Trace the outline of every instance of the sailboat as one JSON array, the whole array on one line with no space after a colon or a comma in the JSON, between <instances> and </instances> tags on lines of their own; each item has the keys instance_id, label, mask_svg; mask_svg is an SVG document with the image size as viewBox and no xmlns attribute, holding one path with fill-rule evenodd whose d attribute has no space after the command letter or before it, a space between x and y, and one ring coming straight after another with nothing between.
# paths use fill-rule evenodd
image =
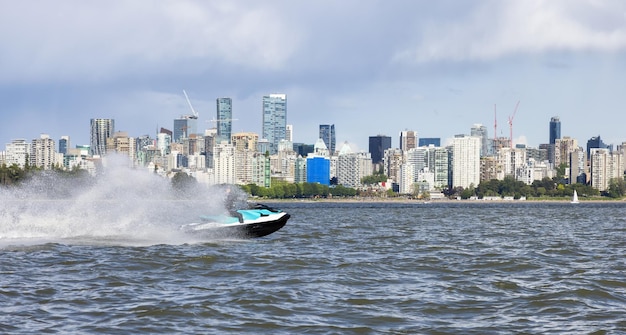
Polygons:
<instances>
[{"instance_id":1,"label":"sailboat","mask_svg":"<svg viewBox=\"0 0 626 335\"><path fill-rule=\"evenodd\" d=\"M577 192L575 189L573 195L571 202L573 204L579 203Z\"/></svg>"}]
</instances>

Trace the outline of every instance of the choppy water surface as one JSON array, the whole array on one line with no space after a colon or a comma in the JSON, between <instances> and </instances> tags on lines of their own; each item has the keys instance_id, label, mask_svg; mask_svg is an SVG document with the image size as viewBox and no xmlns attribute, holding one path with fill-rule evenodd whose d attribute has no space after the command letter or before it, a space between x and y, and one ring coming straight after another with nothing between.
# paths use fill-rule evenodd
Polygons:
<instances>
[{"instance_id":1,"label":"choppy water surface","mask_svg":"<svg viewBox=\"0 0 626 335\"><path fill-rule=\"evenodd\" d=\"M115 234L105 230L97 234L67 234L68 223L51 221L45 226L64 225L64 234L60 236L45 230L43 235L0 237L0 333L15 334L54 333L73 334L149 333L350 334L462 334L519 333L616 334L626 331L626 204L506 203L499 204L455 202L422 204L340 203L291 203L277 204L293 216L283 230L261 239L247 240L228 239L204 240L171 237L166 226L146 224L134 230L124 229Z\"/></svg>"}]
</instances>

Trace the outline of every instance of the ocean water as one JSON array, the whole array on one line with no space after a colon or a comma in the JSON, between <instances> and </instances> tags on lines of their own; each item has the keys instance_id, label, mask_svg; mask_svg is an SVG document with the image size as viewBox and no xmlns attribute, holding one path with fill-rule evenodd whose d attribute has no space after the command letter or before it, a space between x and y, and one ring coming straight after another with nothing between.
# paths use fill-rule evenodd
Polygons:
<instances>
[{"instance_id":1,"label":"ocean water","mask_svg":"<svg viewBox=\"0 0 626 335\"><path fill-rule=\"evenodd\" d=\"M293 215L283 229L264 238L244 240L233 237L199 237L177 234L175 227L188 219L188 214L176 215L176 209L191 211L199 202L162 202L151 212L155 199L132 202L133 206L82 195L80 199L28 201L3 199L0 211L0 328L2 334L436 334L617 334L626 333L626 203L490 203L482 202L348 203L290 202L274 204ZM92 202L105 202L94 209L85 209ZM129 215L119 215L118 206L126 212L137 209Z\"/></svg>"}]
</instances>

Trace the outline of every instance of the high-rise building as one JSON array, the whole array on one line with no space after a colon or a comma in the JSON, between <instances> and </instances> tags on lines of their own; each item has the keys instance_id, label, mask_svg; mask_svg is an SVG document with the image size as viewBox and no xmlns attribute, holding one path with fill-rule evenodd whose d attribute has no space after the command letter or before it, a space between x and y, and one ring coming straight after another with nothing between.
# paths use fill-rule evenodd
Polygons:
<instances>
[{"instance_id":1,"label":"high-rise building","mask_svg":"<svg viewBox=\"0 0 626 335\"><path fill-rule=\"evenodd\" d=\"M595 148L606 149L612 149L602 141L600 136L598 135L597 137L593 137L588 140L587 142L586 153L589 160L591 157L591 152L590 154L591 149Z\"/></svg>"},{"instance_id":2,"label":"high-rise building","mask_svg":"<svg viewBox=\"0 0 626 335\"><path fill-rule=\"evenodd\" d=\"M312 155L306 158L306 181L309 183L318 183L322 185L330 185L330 161L329 157L327 157L316 155Z\"/></svg>"},{"instance_id":3,"label":"high-rise building","mask_svg":"<svg viewBox=\"0 0 626 335\"><path fill-rule=\"evenodd\" d=\"M355 153L342 150L339 153L337 157L337 178L338 184L348 187L356 188L362 186L362 182L361 181L364 177L372 175L373 171L372 166L372 161L370 153L361 152Z\"/></svg>"},{"instance_id":4,"label":"high-rise building","mask_svg":"<svg viewBox=\"0 0 626 335\"><path fill-rule=\"evenodd\" d=\"M30 155L31 149L31 145L24 139L18 139L12 141L6 145L6 152L5 161L8 167L14 164L22 168L27 164L31 164L27 160Z\"/></svg>"},{"instance_id":5,"label":"high-rise building","mask_svg":"<svg viewBox=\"0 0 626 335\"><path fill-rule=\"evenodd\" d=\"M269 145L268 150L270 154L274 154L278 152L278 145L280 141L287 138L286 132L287 106L287 99L285 94L271 94L263 97L262 138L267 140Z\"/></svg>"},{"instance_id":6,"label":"high-rise building","mask_svg":"<svg viewBox=\"0 0 626 335\"><path fill-rule=\"evenodd\" d=\"M609 187L611 181L617 178L622 179L624 172L622 168L622 162L623 158L621 153L617 151L612 151L607 148L591 148L589 160L590 162L590 176L591 186L600 191L606 191Z\"/></svg>"},{"instance_id":7,"label":"high-rise building","mask_svg":"<svg viewBox=\"0 0 626 335\"><path fill-rule=\"evenodd\" d=\"M561 137L561 123L559 117L552 117L549 124L549 144L555 144L556 139L560 139Z\"/></svg>"},{"instance_id":8,"label":"high-rise building","mask_svg":"<svg viewBox=\"0 0 626 335\"><path fill-rule=\"evenodd\" d=\"M35 167L42 168L45 170L49 170L52 169L55 163L56 153L54 140L51 139L48 134L41 134L39 139L32 139L31 149L30 164Z\"/></svg>"},{"instance_id":9,"label":"high-rise building","mask_svg":"<svg viewBox=\"0 0 626 335\"><path fill-rule=\"evenodd\" d=\"M418 145L419 147L432 145L436 147L440 147L441 146L441 142L440 138L419 138L418 141Z\"/></svg>"},{"instance_id":10,"label":"high-rise building","mask_svg":"<svg viewBox=\"0 0 626 335\"><path fill-rule=\"evenodd\" d=\"M371 155L371 159L373 164L379 164L383 161L385 149L386 150L391 148L391 137L383 135L378 135L376 136L369 136L369 152Z\"/></svg>"},{"instance_id":11,"label":"high-rise building","mask_svg":"<svg viewBox=\"0 0 626 335\"><path fill-rule=\"evenodd\" d=\"M481 143L479 137L460 135L456 135L453 140L452 185L454 187L459 187L467 188L472 184L475 188L480 182L480 149Z\"/></svg>"},{"instance_id":12,"label":"high-rise building","mask_svg":"<svg viewBox=\"0 0 626 335\"><path fill-rule=\"evenodd\" d=\"M579 183L586 184L586 178L584 178L585 168L585 153L582 148L578 147L573 151L569 155L569 183L572 184Z\"/></svg>"},{"instance_id":13,"label":"high-rise building","mask_svg":"<svg viewBox=\"0 0 626 335\"><path fill-rule=\"evenodd\" d=\"M174 123L173 136L172 141L178 143L182 143L184 139L188 138L192 134L197 134L197 125L198 117L194 115L182 115L179 119L174 119Z\"/></svg>"},{"instance_id":14,"label":"high-rise building","mask_svg":"<svg viewBox=\"0 0 626 335\"><path fill-rule=\"evenodd\" d=\"M563 162L569 166L570 156L571 153L578 149L578 144L576 139L566 136L562 138L557 138L553 144L554 148L554 160L553 162L555 167L559 167Z\"/></svg>"},{"instance_id":15,"label":"high-rise building","mask_svg":"<svg viewBox=\"0 0 626 335\"><path fill-rule=\"evenodd\" d=\"M91 119L90 124L91 124L90 139L90 147L91 155L102 155L106 154L106 148L107 138L111 137L115 131L114 123L114 119Z\"/></svg>"},{"instance_id":16,"label":"high-rise building","mask_svg":"<svg viewBox=\"0 0 626 335\"><path fill-rule=\"evenodd\" d=\"M223 141L230 143L231 139L232 129L232 98L219 98L216 100L217 106L216 122L217 126L217 143L221 143Z\"/></svg>"},{"instance_id":17,"label":"high-rise building","mask_svg":"<svg viewBox=\"0 0 626 335\"><path fill-rule=\"evenodd\" d=\"M489 146L490 142L488 136L488 132L487 127L481 124L474 124L472 128L471 127L471 131L470 136L480 137L481 142L480 153L481 158L490 154Z\"/></svg>"},{"instance_id":18,"label":"high-rise building","mask_svg":"<svg viewBox=\"0 0 626 335\"><path fill-rule=\"evenodd\" d=\"M68 153L68 149L70 149L70 137L68 136L61 136L59 143L58 152L62 154L66 154Z\"/></svg>"},{"instance_id":19,"label":"high-rise building","mask_svg":"<svg viewBox=\"0 0 626 335\"><path fill-rule=\"evenodd\" d=\"M107 138L107 152L109 153L114 152L121 155L124 155L130 158L133 163L136 157L135 148L136 150L136 139L132 137L129 137L127 132L118 131L114 133L111 137Z\"/></svg>"},{"instance_id":20,"label":"high-rise building","mask_svg":"<svg viewBox=\"0 0 626 335\"><path fill-rule=\"evenodd\" d=\"M329 151L330 155L334 155L336 148L336 137L335 128L334 124L330 125L326 124L327 125L319 125L319 138L322 139L326 147Z\"/></svg>"},{"instance_id":21,"label":"high-rise building","mask_svg":"<svg viewBox=\"0 0 626 335\"><path fill-rule=\"evenodd\" d=\"M408 151L408 150L416 148L418 145L418 132L414 131L405 130L400 132L400 149L403 151Z\"/></svg>"},{"instance_id":22,"label":"high-rise building","mask_svg":"<svg viewBox=\"0 0 626 335\"><path fill-rule=\"evenodd\" d=\"M555 147L556 140L561 138L561 125L559 117L552 117L549 124L549 142L547 147L548 151L548 159L550 163L555 163L555 152L556 148Z\"/></svg>"},{"instance_id":23,"label":"high-rise building","mask_svg":"<svg viewBox=\"0 0 626 335\"><path fill-rule=\"evenodd\" d=\"M26 164L31 164L27 160L31 153L31 144L24 139L14 139L10 144L6 144L5 161L7 166L10 166L14 164L18 165L20 168L24 168Z\"/></svg>"}]
</instances>

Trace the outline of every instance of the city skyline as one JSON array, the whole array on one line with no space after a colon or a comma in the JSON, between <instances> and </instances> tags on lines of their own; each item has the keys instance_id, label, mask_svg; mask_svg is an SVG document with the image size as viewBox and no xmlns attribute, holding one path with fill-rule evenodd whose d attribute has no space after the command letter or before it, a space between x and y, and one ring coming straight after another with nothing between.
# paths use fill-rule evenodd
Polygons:
<instances>
[{"instance_id":1,"label":"city skyline","mask_svg":"<svg viewBox=\"0 0 626 335\"><path fill-rule=\"evenodd\" d=\"M519 100L519 107L512 121L514 142L536 147L549 141L547 121L556 116L562 123L561 134L584 141L599 134L605 142L616 145L626 140L622 125L626 123L624 86L626 65L626 3L615 1L523 1L501 2L484 0L461 3L457 1L381 1L326 3L280 2L280 11L271 3L248 1L201 1L185 0L169 3L143 1L95 3L67 0L50 3L25 1L0 3L0 46L2 53L0 88L0 142L5 144L16 138L35 139L43 132L54 138L70 136L74 144L89 144L89 132L83 128L92 117L116 119L116 128L137 136L154 134L159 127L171 128L172 120L190 112L183 90L187 91L198 116L198 132L210 126L208 122L215 117L215 98L232 97L232 132L262 132L261 97L278 91L290 97L287 124L293 125L294 142L315 143L320 124L335 124L337 147L346 142L365 152L369 136L380 134L392 137L392 145L398 148L398 133L409 128L425 138L440 137L443 144L479 123L486 127L490 136L508 137L508 122Z\"/></svg>"}]
</instances>

